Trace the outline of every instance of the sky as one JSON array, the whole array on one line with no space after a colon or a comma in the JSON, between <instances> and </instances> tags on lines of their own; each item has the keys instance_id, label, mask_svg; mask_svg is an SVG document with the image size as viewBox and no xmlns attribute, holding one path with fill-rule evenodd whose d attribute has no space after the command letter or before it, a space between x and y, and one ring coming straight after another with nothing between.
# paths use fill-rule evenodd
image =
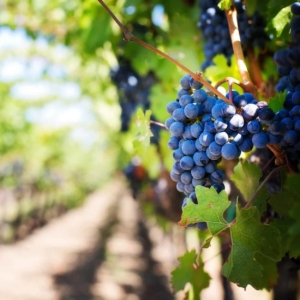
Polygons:
<instances>
[{"instance_id":1,"label":"sky","mask_svg":"<svg viewBox=\"0 0 300 300\"><path fill-rule=\"evenodd\" d=\"M93 123L94 119L92 112L91 100L81 94L81 88L77 83L69 80L67 72L63 65L50 63L46 56L36 55L28 56L23 53L33 47L38 50L46 52L49 47L46 39L42 37L34 40L27 36L25 30L21 28L13 30L7 27L0 27L0 53L3 58L0 62L0 82L13 84L11 88L11 93L13 97L22 101L28 101L32 102L42 99L52 98L55 99L41 106L32 106L27 109L26 113L26 117L29 122L51 128L58 128L66 126L74 126L74 130L71 133L71 137L87 144L93 143L96 138L95 132L82 128ZM64 60L71 54L71 50L63 45L58 45L51 48L52 54L59 60ZM42 78L43 74L47 74L47 77Z\"/></svg>"}]
</instances>

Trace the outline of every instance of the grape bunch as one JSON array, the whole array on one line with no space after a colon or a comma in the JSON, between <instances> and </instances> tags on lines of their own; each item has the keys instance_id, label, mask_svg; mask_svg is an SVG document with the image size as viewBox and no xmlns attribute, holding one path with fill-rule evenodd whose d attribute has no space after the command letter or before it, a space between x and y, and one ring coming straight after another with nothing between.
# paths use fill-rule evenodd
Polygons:
<instances>
[{"instance_id":1,"label":"grape bunch","mask_svg":"<svg viewBox=\"0 0 300 300\"><path fill-rule=\"evenodd\" d=\"M188 74L180 80L181 88L178 93L178 99L167 104L167 111L171 116L166 120L165 125L170 132L171 136L168 142L168 146L173 152L174 163L170 175L172 179L176 182L178 191L183 192L186 196L183 202L184 207L188 197L197 203L195 191L195 187L199 185L210 187L212 186L219 192L224 189L224 174L222 170L218 169L218 164L223 158L229 160L237 159L242 152L248 152L252 150L254 145L257 148L264 148L270 140L269 133L267 128L275 116L274 112L269 108L267 103L263 101L258 102L250 93L239 94L233 90L231 95L227 94L225 97L234 99L230 105L226 102L209 95L206 91L202 89L202 84L193 80Z\"/></svg>"},{"instance_id":2,"label":"grape bunch","mask_svg":"<svg viewBox=\"0 0 300 300\"><path fill-rule=\"evenodd\" d=\"M291 41L289 49L281 49L274 54L274 60L277 66L278 73L282 76L279 81L276 87L276 92L281 92L285 91L287 92L284 104L284 108L278 111L273 121L270 125L269 129L272 140L277 143L280 149L287 151L289 158L296 161L299 161L300 142L299 140L300 132L300 3L296 2L291 6L291 10L294 16L290 24L291 34Z\"/></svg>"},{"instance_id":3,"label":"grape bunch","mask_svg":"<svg viewBox=\"0 0 300 300\"><path fill-rule=\"evenodd\" d=\"M119 65L110 72L111 79L117 88L121 110L121 131L124 132L128 131L131 119L133 115L137 110L139 106L144 110L150 109L150 89L156 81L156 78L153 72L150 72L144 76L139 76L136 72L132 67L130 61L119 55L118 60ZM150 142L157 145L159 142L159 133L161 128L154 123L150 123L150 128L153 135ZM150 120L157 121L156 118L152 115Z\"/></svg>"},{"instance_id":4,"label":"grape bunch","mask_svg":"<svg viewBox=\"0 0 300 300\"><path fill-rule=\"evenodd\" d=\"M206 41L204 45L204 53L206 60L201 64L201 69L205 70L208 66L213 65L212 59L218 54L223 54L227 59L228 66L231 62L231 57L233 53L227 21L224 11L218 7L219 0L200 0L199 5L201 10L198 24L198 28L202 31L203 37ZM264 29L266 25L264 18L256 11L252 17L247 16L244 6L242 1L235 1L234 4L238 14L238 25L241 38L241 41L244 51L249 47L257 47L261 48L265 47L266 42L269 38Z\"/></svg>"}]
</instances>

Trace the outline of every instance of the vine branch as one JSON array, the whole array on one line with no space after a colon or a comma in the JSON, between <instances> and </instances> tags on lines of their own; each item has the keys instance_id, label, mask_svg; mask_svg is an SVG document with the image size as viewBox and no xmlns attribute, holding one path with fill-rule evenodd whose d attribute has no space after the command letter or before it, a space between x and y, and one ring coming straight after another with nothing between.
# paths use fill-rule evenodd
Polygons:
<instances>
[{"instance_id":1,"label":"vine branch","mask_svg":"<svg viewBox=\"0 0 300 300\"><path fill-rule=\"evenodd\" d=\"M253 98L257 98L257 93L256 88L253 83L251 79L246 65L244 56L241 44L240 34L239 33L237 19L237 12L236 10L233 6L230 10L225 10L227 20L229 28L234 55L237 63L240 75L242 79L242 81L245 87L244 91L250 93L255 97Z\"/></svg>"},{"instance_id":2,"label":"vine branch","mask_svg":"<svg viewBox=\"0 0 300 300\"><path fill-rule=\"evenodd\" d=\"M284 165L282 166L280 166L272 170L261 183L258 188L247 203L243 208L243 209L247 209L252 203L260 191L269 179L277 172L282 168L286 166Z\"/></svg>"},{"instance_id":3,"label":"vine branch","mask_svg":"<svg viewBox=\"0 0 300 300\"><path fill-rule=\"evenodd\" d=\"M200 72L196 72L196 73L193 72L183 65L165 53L161 51L147 43L137 38L130 32L125 28L113 13L102 0L98 0L98 1L104 8L118 25L122 31L125 37L124 38L125 41L131 41L136 43L163 57L171 62L188 74L195 80L201 83L212 92L221 99L226 102L230 104L230 102L226 97L210 84L202 77Z\"/></svg>"}]
</instances>

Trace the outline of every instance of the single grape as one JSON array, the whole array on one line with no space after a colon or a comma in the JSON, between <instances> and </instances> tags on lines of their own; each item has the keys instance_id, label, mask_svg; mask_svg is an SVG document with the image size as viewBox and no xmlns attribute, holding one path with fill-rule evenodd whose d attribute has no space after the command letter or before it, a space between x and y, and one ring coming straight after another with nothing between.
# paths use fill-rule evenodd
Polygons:
<instances>
[{"instance_id":1,"label":"single grape","mask_svg":"<svg viewBox=\"0 0 300 300\"><path fill-rule=\"evenodd\" d=\"M178 103L180 102L175 101L171 101L173 102L168 103L167 107L167 111L171 116L172 114L173 113L175 109L179 108L182 106Z\"/></svg>"},{"instance_id":2,"label":"single grape","mask_svg":"<svg viewBox=\"0 0 300 300\"><path fill-rule=\"evenodd\" d=\"M179 137L183 134L184 130L184 124L180 122L173 122L170 127L170 131L173 136L178 137Z\"/></svg>"},{"instance_id":3,"label":"single grape","mask_svg":"<svg viewBox=\"0 0 300 300\"><path fill-rule=\"evenodd\" d=\"M266 133L261 131L262 132L257 133L252 136L252 141L253 145L257 148L262 148L266 147L266 145L268 142L269 141L268 136Z\"/></svg>"},{"instance_id":4,"label":"single grape","mask_svg":"<svg viewBox=\"0 0 300 300\"><path fill-rule=\"evenodd\" d=\"M186 155L193 155L196 151L195 143L194 140L188 140L184 141L181 148L182 148L182 152Z\"/></svg>"},{"instance_id":5,"label":"single grape","mask_svg":"<svg viewBox=\"0 0 300 300\"><path fill-rule=\"evenodd\" d=\"M190 184L192 181L192 176L190 172L185 172L183 173L182 173L180 177L182 182L185 184Z\"/></svg>"},{"instance_id":6,"label":"single grape","mask_svg":"<svg viewBox=\"0 0 300 300\"><path fill-rule=\"evenodd\" d=\"M182 169L187 170L191 170L194 165L194 159L189 156L185 156L180 159L180 165Z\"/></svg>"},{"instance_id":7,"label":"single grape","mask_svg":"<svg viewBox=\"0 0 300 300\"><path fill-rule=\"evenodd\" d=\"M238 157L238 151L237 147L233 144L232 143L228 143L222 146L222 152L221 150L222 157L228 160L230 160L234 159Z\"/></svg>"}]
</instances>

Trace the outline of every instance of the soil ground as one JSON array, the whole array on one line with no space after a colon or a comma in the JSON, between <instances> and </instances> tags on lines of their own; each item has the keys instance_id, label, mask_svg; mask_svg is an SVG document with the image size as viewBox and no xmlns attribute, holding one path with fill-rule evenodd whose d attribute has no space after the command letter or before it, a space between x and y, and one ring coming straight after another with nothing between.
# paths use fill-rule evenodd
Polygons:
<instances>
[{"instance_id":1,"label":"soil ground","mask_svg":"<svg viewBox=\"0 0 300 300\"><path fill-rule=\"evenodd\" d=\"M183 293L174 294L170 285L170 273L177 263L177 257L185 252L184 229L174 226L172 232L167 234L144 217L139 204L131 195L122 180L114 179L103 189L91 195L82 206L69 212L36 231L24 240L11 245L0 245L0 300L140 300L154 300L183 299ZM207 300L221 300L223 295L220 277L220 261L209 256L207 267L213 279L210 288L203 292L202 299ZM270 298L267 293L250 290L246 293L237 288L234 292L236 300L243 299L265 300ZM213 245L217 253L219 245Z\"/></svg>"}]
</instances>

